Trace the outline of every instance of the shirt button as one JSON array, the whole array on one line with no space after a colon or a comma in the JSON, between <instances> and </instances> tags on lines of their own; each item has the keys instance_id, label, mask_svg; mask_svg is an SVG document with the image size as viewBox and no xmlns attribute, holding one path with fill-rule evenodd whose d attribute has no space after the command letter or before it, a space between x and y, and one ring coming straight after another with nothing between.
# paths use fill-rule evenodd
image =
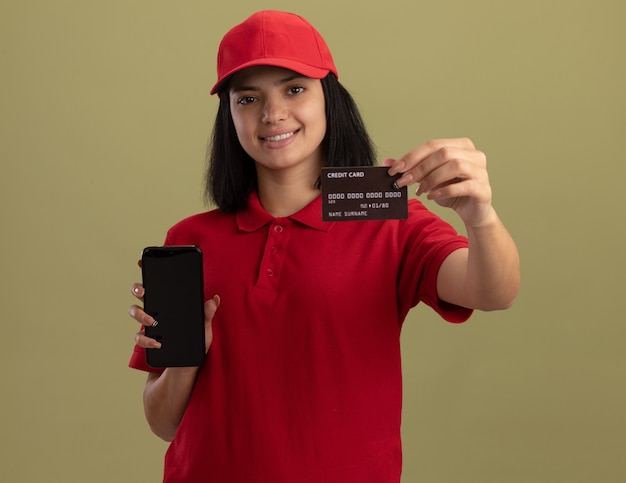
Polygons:
<instances>
[{"instance_id":1,"label":"shirt button","mask_svg":"<svg viewBox=\"0 0 626 483\"><path fill-rule=\"evenodd\" d=\"M275 225L274 227L274 231L277 233L282 233L284 228L280 225Z\"/></svg>"},{"instance_id":2,"label":"shirt button","mask_svg":"<svg viewBox=\"0 0 626 483\"><path fill-rule=\"evenodd\" d=\"M277 246L271 246L270 250L272 254L273 253L277 253L279 250Z\"/></svg>"},{"instance_id":3,"label":"shirt button","mask_svg":"<svg viewBox=\"0 0 626 483\"><path fill-rule=\"evenodd\" d=\"M273 277L274 275L274 271L271 269L267 269L267 271L266 272L268 277Z\"/></svg>"}]
</instances>

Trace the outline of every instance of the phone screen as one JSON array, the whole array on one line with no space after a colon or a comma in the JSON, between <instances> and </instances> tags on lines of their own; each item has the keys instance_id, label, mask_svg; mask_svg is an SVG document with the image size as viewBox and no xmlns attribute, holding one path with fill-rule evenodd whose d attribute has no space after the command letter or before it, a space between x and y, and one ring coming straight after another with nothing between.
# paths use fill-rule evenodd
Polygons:
<instances>
[{"instance_id":1,"label":"phone screen","mask_svg":"<svg viewBox=\"0 0 626 483\"><path fill-rule=\"evenodd\" d=\"M144 300L144 310L158 322L155 327L145 327L146 335L159 341L162 345L160 349L146 349L147 363L153 367L173 367L198 366L203 363L205 355L204 311L203 268L201 250L195 246L167 246L163 247L147 247L142 252L142 274L145 291Z\"/></svg>"}]
</instances>

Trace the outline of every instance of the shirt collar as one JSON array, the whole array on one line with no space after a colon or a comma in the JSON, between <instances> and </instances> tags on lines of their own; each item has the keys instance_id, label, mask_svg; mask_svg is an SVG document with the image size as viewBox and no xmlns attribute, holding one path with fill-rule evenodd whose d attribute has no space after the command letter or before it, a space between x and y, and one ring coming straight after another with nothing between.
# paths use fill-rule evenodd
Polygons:
<instances>
[{"instance_id":1,"label":"shirt collar","mask_svg":"<svg viewBox=\"0 0 626 483\"><path fill-rule=\"evenodd\" d=\"M278 219L265 211L261 204L257 192L252 192L244 208L236 214L237 225L240 230L248 232L256 231L265 225L273 221ZM321 196L319 196L301 210L286 218L320 231L328 231L335 222L326 222L322 221L322 217Z\"/></svg>"}]
</instances>

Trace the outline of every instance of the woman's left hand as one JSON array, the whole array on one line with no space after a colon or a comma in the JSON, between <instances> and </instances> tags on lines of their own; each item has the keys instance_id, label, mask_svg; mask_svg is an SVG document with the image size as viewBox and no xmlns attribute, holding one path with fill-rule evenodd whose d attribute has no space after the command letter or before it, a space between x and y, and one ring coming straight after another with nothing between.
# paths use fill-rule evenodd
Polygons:
<instances>
[{"instance_id":1,"label":"woman's left hand","mask_svg":"<svg viewBox=\"0 0 626 483\"><path fill-rule=\"evenodd\" d=\"M485 154L475 148L471 140L466 138L440 139L430 141L414 149L398 160L385 159L382 164L390 167L389 172L392 176L402 172L402 176L395 182L398 187L408 186L414 183L420 183L415 195L427 194L427 198L435 201L440 205L454 209L468 227L479 227L493 216L492 193L487 172Z\"/></svg>"}]
</instances>

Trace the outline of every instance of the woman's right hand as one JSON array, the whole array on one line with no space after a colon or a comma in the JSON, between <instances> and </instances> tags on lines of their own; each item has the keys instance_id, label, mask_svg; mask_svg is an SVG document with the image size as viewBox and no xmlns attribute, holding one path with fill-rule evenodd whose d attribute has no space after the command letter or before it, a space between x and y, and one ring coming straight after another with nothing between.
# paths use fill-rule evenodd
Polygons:
<instances>
[{"instance_id":1,"label":"woman's right hand","mask_svg":"<svg viewBox=\"0 0 626 483\"><path fill-rule=\"evenodd\" d=\"M145 312L141 306L134 304L129 309L130 316L142 325L141 330L135 334L135 341L138 346L145 348L152 348L157 349L161 347L161 343L156 340L145 335L145 326L151 326L156 320ZM208 351L212 341L212 330L211 326L212 320L220 304L220 297L216 295L204 303L205 329L205 350ZM134 283L131 288L131 293L142 303L145 292L145 289L141 283Z\"/></svg>"}]
</instances>

